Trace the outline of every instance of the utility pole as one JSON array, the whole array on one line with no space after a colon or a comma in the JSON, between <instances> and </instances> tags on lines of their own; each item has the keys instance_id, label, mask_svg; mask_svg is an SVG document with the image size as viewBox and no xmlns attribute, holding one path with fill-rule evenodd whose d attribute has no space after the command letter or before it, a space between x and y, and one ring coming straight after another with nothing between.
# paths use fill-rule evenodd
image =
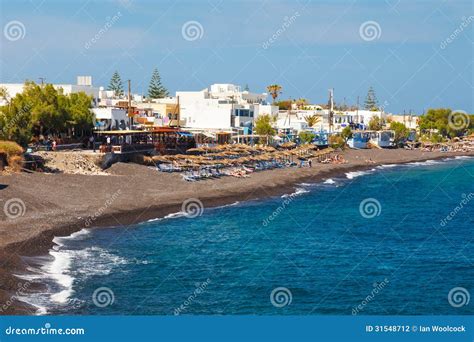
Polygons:
<instances>
[{"instance_id":1,"label":"utility pole","mask_svg":"<svg viewBox=\"0 0 474 342\"><path fill-rule=\"evenodd\" d=\"M44 77L40 77L38 78L41 82L42 87L44 85L44 81L47 79Z\"/></svg>"},{"instance_id":2,"label":"utility pole","mask_svg":"<svg viewBox=\"0 0 474 342\"><path fill-rule=\"evenodd\" d=\"M332 89L329 89L329 104L328 102L329 108L329 133L331 133L333 128L333 124L334 106L334 88L330 88Z\"/></svg>"},{"instance_id":3,"label":"utility pole","mask_svg":"<svg viewBox=\"0 0 474 342\"><path fill-rule=\"evenodd\" d=\"M180 107L179 96L177 96L177 113L178 111L177 116L177 127L180 128Z\"/></svg>"},{"instance_id":4,"label":"utility pole","mask_svg":"<svg viewBox=\"0 0 474 342\"><path fill-rule=\"evenodd\" d=\"M131 80L128 80L128 111L129 121L130 129L132 129L133 123L133 118L131 104Z\"/></svg>"},{"instance_id":5,"label":"utility pole","mask_svg":"<svg viewBox=\"0 0 474 342\"><path fill-rule=\"evenodd\" d=\"M359 124L359 96L357 96L357 100L356 115L356 124Z\"/></svg>"}]
</instances>

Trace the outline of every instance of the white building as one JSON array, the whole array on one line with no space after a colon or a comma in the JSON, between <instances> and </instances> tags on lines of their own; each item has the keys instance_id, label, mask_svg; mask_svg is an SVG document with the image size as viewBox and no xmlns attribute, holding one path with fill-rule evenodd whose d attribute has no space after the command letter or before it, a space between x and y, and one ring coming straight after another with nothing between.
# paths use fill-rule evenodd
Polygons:
<instances>
[{"instance_id":1,"label":"white building","mask_svg":"<svg viewBox=\"0 0 474 342\"><path fill-rule=\"evenodd\" d=\"M207 130L222 130L233 131L241 129L245 133L250 133L248 128L252 126L255 119L258 115L266 114L275 115L278 113L278 107L270 105L266 100L267 94L265 93L259 94L241 90L239 86L231 84L213 84L208 88L198 91L180 91L175 93L180 105L180 118L185 127Z\"/></svg>"},{"instance_id":2,"label":"white building","mask_svg":"<svg viewBox=\"0 0 474 342\"><path fill-rule=\"evenodd\" d=\"M74 93L83 92L92 97L95 104L99 102L99 88L93 86L91 76L77 76L77 84L52 84L54 88L58 90L62 89L64 95L68 95ZM0 86L6 89L7 93L7 101L14 97L19 93L22 93L24 89L24 83L2 83ZM0 105L5 105L6 103L5 99L0 99Z\"/></svg>"},{"instance_id":3,"label":"white building","mask_svg":"<svg viewBox=\"0 0 474 342\"><path fill-rule=\"evenodd\" d=\"M315 115L319 118L319 121L311 128L317 131L336 132L341 132L345 127L358 125L361 128L366 128L372 117L377 116L385 121L387 117L386 113L379 111L357 110L359 111L333 111L333 126L330 130L329 114L329 110L318 106L307 105L305 110L294 109L289 111L284 110L279 111L277 123L277 127L279 131L298 133L302 131L311 129L307 125L305 117Z\"/></svg>"},{"instance_id":4,"label":"white building","mask_svg":"<svg viewBox=\"0 0 474 342\"><path fill-rule=\"evenodd\" d=\"M127 129L128 121L127 110L119 108L109 107L99 107L95 108L91 108L94 115L95 123L95 129L100 130L122 130Z\"/></svg>"}]
</instances>

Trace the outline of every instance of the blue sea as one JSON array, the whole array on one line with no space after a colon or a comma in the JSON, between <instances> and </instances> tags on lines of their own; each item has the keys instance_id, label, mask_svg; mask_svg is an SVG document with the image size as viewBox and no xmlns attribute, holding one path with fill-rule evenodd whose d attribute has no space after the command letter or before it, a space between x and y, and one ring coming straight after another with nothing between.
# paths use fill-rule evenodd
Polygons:
<instances>
[{"instance_id":1,"label":"blue sea","mask_svg":"<svg viewBox=\"0 0 474 342\"><path fill-rule=\"evenodd\" d=\"M317 183L300 184L292 194L214 208L200 208L190 217L178 214L128 227L83 230L68 237L56 237L57 246L45 257L31 259L31 273L21 277L32 281L47 283L47 291L27 295L23 299L38 306L38 313L54 314L131 315L234 315L459 315L474 314L474 305L469 296L474 293L474 255L473 251L474 203L474 159L466 157L445 160L381 166L362 172L351 172L339 178L326 179Z\"/></svg>"}]
</instances>

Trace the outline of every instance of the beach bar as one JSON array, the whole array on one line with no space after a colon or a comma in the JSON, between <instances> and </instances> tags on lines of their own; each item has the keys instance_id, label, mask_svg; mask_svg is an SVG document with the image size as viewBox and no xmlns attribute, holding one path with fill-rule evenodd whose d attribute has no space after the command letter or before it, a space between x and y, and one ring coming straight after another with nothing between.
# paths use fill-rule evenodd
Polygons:
<instances>
[{"instance_id":1,"label":"beach bar","mask_svg":"<svg viewBox=\"0 0 474 342\"><path fill-rule=\"evenodd\" d=\"M104 153L111 152L117 154L146 153L158 152L161 154L168 154L185 153L188 149L196 147L195 141L193 136L190 132L183 131L177 128L161 127L155 127L150 130L128 130L96 131L96 141L100 142L100 152Z\"/></svg>"}]
</instances>

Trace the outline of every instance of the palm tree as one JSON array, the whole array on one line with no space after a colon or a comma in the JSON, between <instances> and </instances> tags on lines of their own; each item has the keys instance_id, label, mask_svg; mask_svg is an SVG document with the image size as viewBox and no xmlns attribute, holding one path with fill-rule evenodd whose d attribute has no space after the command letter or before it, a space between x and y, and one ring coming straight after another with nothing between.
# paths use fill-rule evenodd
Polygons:
<instances>
[{"instance_id":1,"label":"palm tree","mask_svg":"<svg viewBox=\"0 0 474 342\"><path fill-rule=\"evenodd\" d=\"M307 100L303 98L301 98L295 101L295 102L298 109L301 109L308 104Z\"/></svg>"},{"instance_id":2,"label":"palm tree","mask_svg":"<svg viewBox=\"0 0 474 342\"><path fill-rule=\"evenodd\" d=\"M272 96L273 102L273 104L280 93L281 95L281 89L283 88L279 85L277 84L273 84L268 86L267 85L267 89L271 96Z\"/></svg>"},{"instance_id":3,"label":"palm tree","mask_svg":"<svg viewBox=\"0 0 474 342\"><path fill-rule=\"evenodd\" d=\"M320 117L314 114L312 115L310 115L304 116L304 118L309 127L313 127L315 125L320 121Z\"/></svg>"}]
</instances>

